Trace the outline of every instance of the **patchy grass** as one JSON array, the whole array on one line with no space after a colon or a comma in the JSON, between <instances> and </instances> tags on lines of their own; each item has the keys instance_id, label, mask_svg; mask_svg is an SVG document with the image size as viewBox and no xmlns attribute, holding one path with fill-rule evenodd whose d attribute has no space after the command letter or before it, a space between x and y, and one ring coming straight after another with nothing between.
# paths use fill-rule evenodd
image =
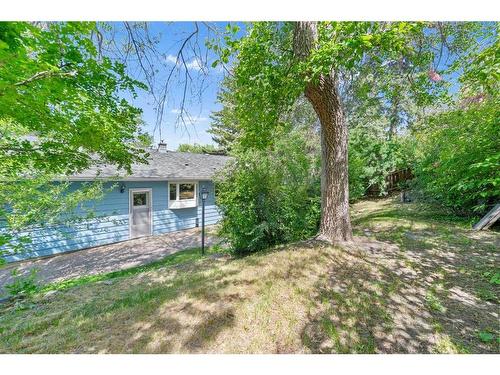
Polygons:
<instances>
[{"instance_id":1,"label":"patchy grass","mask_svg":"<svg viewBox=\"0 0 500 375\"><path fill-rule=\"evenodd\" d=\"M498 310L499 287L497 282L499 233L490 232L471 232L467 223L420 205L399 203L390 199L360 202L353 207L352 214L357 240L351 245L339 248L312 241L292 244L242 258L220 257L201 257L196 249L177 253L153 264L103 275L85 277L45 286L44 291L35 295L29 304L0 306L0 353L183 353L212 352L235 353L470 353L499 353Z\"/></svg>"},{"instance_id":2,"label":"patchy grass","mask_svg":"<svg viewBox=\"0 0 500 375\"><path fill-rule=\"evenodd\" d=\"M443 313L446 312L446 307L443 306L440 300L435 294L433 291L429 290L426 295L426 301L427 305L430 309L434 311Z\"/></svg>"},{"instance_id":3,"label":"patchy grass","mask_svg":"<svg viewBox=\"0 0 500 375\"><path fill-rule=\"evenodd\" d=\"M438 334L436 338L436 342L433 347L432 352L438 354L469 354L470 352L466 347L459 343L454 342L448 335L444 334Z\"/></svg>"}]
</instances>

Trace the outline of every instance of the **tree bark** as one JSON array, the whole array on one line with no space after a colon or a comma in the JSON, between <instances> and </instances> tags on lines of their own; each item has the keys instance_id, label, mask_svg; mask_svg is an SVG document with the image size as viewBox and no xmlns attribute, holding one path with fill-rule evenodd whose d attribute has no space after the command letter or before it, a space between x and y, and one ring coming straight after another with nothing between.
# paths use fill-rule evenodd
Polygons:
<instances>
[{"instance_id":1,"label":"tree bark","mask_svg":"<svg viewBox=\"0 0 500 375\"><path fill-rule=\"evenodd\" d=\"M305 95L311 103L319 119L321 126L322 165L321 178L321 218L318 239L334 243L352 241L352 231L349 212L348 167L348 130L340 99L337 77L333 69L327 74L321 74L318 80L306 84ZM317 32L317 22L296 22L294 32L294 55L301 60L307 59L316 46L318 37Z\"/></svg>"}]
</instances>

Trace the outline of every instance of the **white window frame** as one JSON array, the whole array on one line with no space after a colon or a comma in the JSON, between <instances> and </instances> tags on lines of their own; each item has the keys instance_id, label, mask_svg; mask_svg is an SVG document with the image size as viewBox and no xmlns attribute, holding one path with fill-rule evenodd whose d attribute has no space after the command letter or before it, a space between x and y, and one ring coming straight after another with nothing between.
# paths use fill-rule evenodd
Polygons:
<instances>
[{"instance_id":1,"label":"white window frame","mask_svg":"<svg viewBox=\"0 0 500 375\"><path fill-rule=\"evenodd\" d=\"M132 226L133 204L133 193L138 193L145 192L149 193L150 201L150 235L154 234L153 233L154 222L153 221L153 195L152 188L129 188L129 238L131 238L132 240L131 234ZM139 237L133 237L136 238L141 238Z\"/></svg>"},{"instance_id":2,"label":"white window frame","mask_svg":"<svg viewBox=\"0 0 500 375\"><path fill-rule=\"evenodd\" d=\"M168 183L167 189L168 195L168 209L177 209L197 207L198 205L198 181L173 181ZM179 188L180 184L194 184L194 199L188 199L180 200L180 194ZM170 200L170 185L176 185L176 200Z\"/></svg>"}]
</instances>

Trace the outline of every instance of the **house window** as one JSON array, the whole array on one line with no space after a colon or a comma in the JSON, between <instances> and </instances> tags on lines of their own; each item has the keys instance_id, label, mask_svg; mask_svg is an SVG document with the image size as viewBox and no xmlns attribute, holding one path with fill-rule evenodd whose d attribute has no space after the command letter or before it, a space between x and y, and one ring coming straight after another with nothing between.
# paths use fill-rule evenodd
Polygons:
<instances>
[{"instance_id":1,"label":"house window","mask_svg":"<svg viewBox=\"0 0 500 375\"><path fill-rule=\"evenodd\" d=\"M170 201L176 201L177 199L177 184L169 184L169 197Z\"/></svg>"},{"instance_id":2,"label":"house window","mask_svg":"<svg viewBox=\"0 0 500 375\"><path fill-rule=\"evenodd\" d=\"M133 205L136 206L145 206L147 203L147 198L146 193L137 193L133 194Z\"/></svg>"},{"instance_id":3,"label":"house window","mask_svg":"<svg viewBox=\"0 0 500 375\"><path fill-rule=\"evenodd\" d=\"M197 183L193 182L180 182L176 183L169 183L169 208L172 209L193 207L197 207Z\"/></svg>"},{"instance_id":4,"label":"house window","mask_svg":"<svg viewBox=\"0 0 500 375\"><path fill-rule=\"evenodd\" d=\"M195 198L195 184L191 183L190 184L182 183L180 184L179 185L179 198L180 200L193 199Z\"/></svg>"}]
</instances>

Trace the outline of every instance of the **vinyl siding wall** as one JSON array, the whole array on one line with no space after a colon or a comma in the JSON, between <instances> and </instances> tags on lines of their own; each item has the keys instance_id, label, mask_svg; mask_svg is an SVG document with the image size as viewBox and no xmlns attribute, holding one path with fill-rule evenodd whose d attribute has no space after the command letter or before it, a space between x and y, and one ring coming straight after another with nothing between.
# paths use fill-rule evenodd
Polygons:
<instances>
[{"instance_id":1,"label":"vinyl siding wall","mask_svg":"<svg viewBox=\"0 0 500 375\"><path fill-rule=\"evenodd\" d=\"M86 217L85 209L91 209L94 218L86 219L66 225L32 228L20 235L28 235L32 242L25 245L26 252L10 255L3 257L9 262L35 257L44 256L82 249L121 241L129 239L129 189L152 188L152 201L153 235L196 227L197 217L201 226L201 200L198 195L198 207L168 210L168 181L153 181L151 182L125 182L125 193L120 193L119 183L100 200L87 202L76 214ZM210 193L205 206L205 225L215 224L219 219L220 215L215 204L214 189L213 183L209 181L198 181L198 192L203 187L207 188ZM81 183L74 183L72 188L77 190ZM111 187L113 183L109 183L106 187Z\"/></svg>"}]
</instances>

